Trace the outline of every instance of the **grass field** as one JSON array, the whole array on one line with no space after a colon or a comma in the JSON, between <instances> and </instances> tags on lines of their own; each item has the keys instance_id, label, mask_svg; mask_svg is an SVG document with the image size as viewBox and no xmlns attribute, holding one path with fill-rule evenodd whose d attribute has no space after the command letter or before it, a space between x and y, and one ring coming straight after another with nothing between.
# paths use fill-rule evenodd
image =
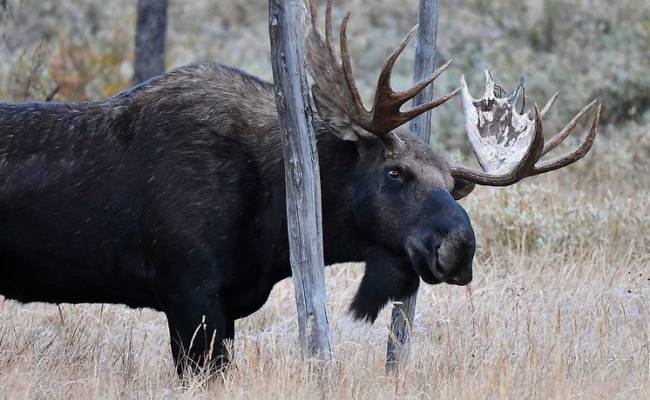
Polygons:
<instances>
[{"instance_id":1,"label":"grass field","mask_svg":"<svg viewBox=\"0 0 650 400\"><path fill-rule=\"evenodd\" d=\"M506 82L512 83L521 69L529 71L533 97L539 102L556 89L566 89L547 125L549 132L596 94L611 111L591 154L575 166L504 189L479 188L463 202L475 226L478 245L473 282L467 287L423 286L419 295L410 363L396 376L383 372L390 306L374 325L355 322L346 313L364 266L341 264L327 268L327 292L335 352L334 361L321 375L306 370L299 357L294 299L290 280L278 283L265 307L237 324L233 367L227 375L194 379L185 388L175 375L168 344L169 336L163 315L149 310L131 310L121 306L20 304L0 298L0 399L111 399L115 398L188 399L327 398L348 399L407 398L442 399L650 399L650 114L647 108L650 23L648 5L641 1L623 1L614 6L601 0L593 2L544 1L554 7L538 10L531 0L529 10L507 10L531 14L525 26L497 18L505 1L454 3L444 9L440 45L445 56L459 57L452 79L440 86L452 86L460 73L476 67L475 50L493 57ZM55 77L64 77L61 99L94 98L128 86L130 35L117 29L120 22L132 24L134 18L126 1L113 12L102 9L99 1L64 0L58 9L50 1L10 1L12 11L2 22L3 61L0 70L0 91L4 100L37 98L48 91ZM185 2L172 0L172 27L169 52L171 66L200 58L222 59L268 77L270 70L259 56L258 42L266 43L263 1ZM368 31L358 42L359 75L367 73L369 86L380 63L380 55L362 56L373 33L388 30L391 40L374 50L382 55L411 24L417 1L380 1L376 11L364 9L358 19ZM443 145L452 147L463 135L455 101L434 114ZM460 25L454 18L475 21L481 16L489 17L496 33L490 43L472 41L484 28ZM545 17L556 24L563 45L542 42ZM538 46L541 60L528 53L524 60L508 60L507 49ZM565 8L584 16L581 27L567 32ZM603 40L580 41L593 24L605 24ZM73 58L85 41L98 40L82 54L98 64L84 64ZM91 6L99 8L98 26L92 35L86 33ZM225 27L215 33L197 21L200 15ZM51 12L71 23L48 25ZM221 38L226 45L207 51L210 42ZM350 0L351 8L367 5L369 0ZM400 69L407 81L409 63ZM348 2L335 2L340 9ZM517 28L527 35L516 36Z\"/></svg>"}]
</instances>

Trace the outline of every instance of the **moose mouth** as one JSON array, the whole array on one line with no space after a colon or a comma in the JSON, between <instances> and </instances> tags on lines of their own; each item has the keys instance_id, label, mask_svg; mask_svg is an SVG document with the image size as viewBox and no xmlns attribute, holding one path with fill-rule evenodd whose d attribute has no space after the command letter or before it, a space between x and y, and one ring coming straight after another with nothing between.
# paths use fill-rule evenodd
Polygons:
<instances>
[{"instance_id":1,"label":"moose mouth","mask_svg":"<svg viewBox=\"0 0 650 400\"><path fill-rule=\"evenodd\" d=\"M455 251L451 258L450 253L449 246L447 241L443 241L434 248L428 249L416 240L408 240L406 247L406 252L412 266L415 271L425 283L432 285L442 283L464 286L470 283L472 279L472 266L473 251L469 254L458 254Z\"/></svg>"}]
</instances>

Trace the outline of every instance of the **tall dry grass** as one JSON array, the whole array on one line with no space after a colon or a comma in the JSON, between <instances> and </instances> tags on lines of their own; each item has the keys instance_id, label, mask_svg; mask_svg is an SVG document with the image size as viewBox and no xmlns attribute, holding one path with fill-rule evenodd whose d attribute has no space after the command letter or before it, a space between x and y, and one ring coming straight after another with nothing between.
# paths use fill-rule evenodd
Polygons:
<instances>
[{"instance_id":1,"label":"tall dry grass","mask_svg":"<svg viewBox=\"0 0 650 400\"><path fill-rule=\"evenodd\" d=\"M265 307L237 324L233 366L228 374L192 380L185 387L175 375L168 346L169 337L163 315L149 310L129 310L122 306L21 304L0 298L0 399L224 398L229 399L274 398L439 398L478 399L507 398L650 399L650 113L627 107L604 127L592 153L575 166L504 189L478 188L464 203L476 228L478 245L474 282L467 288L423 285L418 301L411 359L397 376L386 375L384 365L389 308L373 326L352 321L346 313L364 267L360 265L338 265L327 268L327 290L336 359L320 374L307 370L300 360L291 281L278 283ZM556 1L522 3L529 9L507 8L507 2L455 2L443 8L441 38L442 55L453 55L460 67L440 87L452 86L459 72L475 68L479 57L496 58L496 67L510 84L522 69L529 69L533 95L537 99L569 83L569 92L547 124L549 132L592 95L599 92L607 104L632 104L647 87L647 75L641 73L650 31L647 3L633 0L615 3ZM134 21L129 1L118 0L110 10L97 0L23 1L10 1L11 14L1 17L0 93L4 99L39 98L50 91L55 81L62 86L61 99L95 98L127 85L130 74L131 26ZM260 55L267 51L264 11L261 0L184 2L172 0L171 66L199 59L220 59L268 77L271 71ZM342 9L348 2L355 11L357 72L370 87L381 58L413 21L416 0L382 1L370 8L368 0L335 3ZM436 112L436 128L445 134L461 131L456 103ZM543 34L552 25L561 25L555 44ZM408 81L410 66L406 61L397 71L403 84ZM508 57L509 49L526 49L523 60ZM623 82L635 82L633 91L624 90ZM602 31L601 40L588 36Z\"/></svg>"}]
</instances>

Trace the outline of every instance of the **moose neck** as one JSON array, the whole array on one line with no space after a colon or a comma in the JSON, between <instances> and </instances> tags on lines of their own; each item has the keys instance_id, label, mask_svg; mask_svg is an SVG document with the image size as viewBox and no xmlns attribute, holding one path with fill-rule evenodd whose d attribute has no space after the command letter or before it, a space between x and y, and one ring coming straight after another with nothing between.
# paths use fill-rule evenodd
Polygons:
<instances>
[{"instance_id":1,"label":"moose neck","mask_svg":"<svg viewBox=\"0 0 650 400\"><path fill-rule=\"evenodd\" d=\"M353 195L352 172L358 157L356 147L353 143L340 140L330 132L323 122L315 117L314 124L316 131L320 173L324 255L326 265L343 262L362 261L369 243L355 228L352 211ZM271 198L275 199L272 210L261 207L261 212L273 214L282 218L283 231L276 233L283 235L282 246L286 251L276 252L281 257L274 262L284 265L281 269L289 273L288 240L286 229L286 211L284 175L281 146L277 145L272 147L277 153L260 153L266 160L262 161L263 168L261 172ZM279 141L280 137L279 127L272 136ZM270 163L276 164L271 168Z\"/></svg>"},{"instance_id":2,"label":"moose neck","mask_svg":"<svg viewBox=\"0 0 650 400\"><path fill-rule=\"evenodd\" d=\"M358 154L355 144L337 138L323 126L318 119L315 124L318 130L317 137L321 182L324 251L327 264L341 262L362 261L370 243L356 228L352 211L355 196L353 180Z\"/></svg>"}]
</instances>

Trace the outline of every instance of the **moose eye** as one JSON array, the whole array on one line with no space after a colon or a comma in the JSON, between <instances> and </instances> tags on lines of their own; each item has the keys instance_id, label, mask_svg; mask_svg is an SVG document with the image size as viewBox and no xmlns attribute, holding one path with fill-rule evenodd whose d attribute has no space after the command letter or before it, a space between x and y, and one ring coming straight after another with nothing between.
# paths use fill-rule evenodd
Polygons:
<instances>
[{"instance_id":1,"label":"moose eye","mask_svg":"<svg viewBox=\"0 0 650 400\"><path fill-rule=\"evenodd\" d=\"M402 175L402 172L398 169L394 168L389 170L388 169L387 175L390 179L397 180L401 179Z\"/></svg>"}]
</instances>

